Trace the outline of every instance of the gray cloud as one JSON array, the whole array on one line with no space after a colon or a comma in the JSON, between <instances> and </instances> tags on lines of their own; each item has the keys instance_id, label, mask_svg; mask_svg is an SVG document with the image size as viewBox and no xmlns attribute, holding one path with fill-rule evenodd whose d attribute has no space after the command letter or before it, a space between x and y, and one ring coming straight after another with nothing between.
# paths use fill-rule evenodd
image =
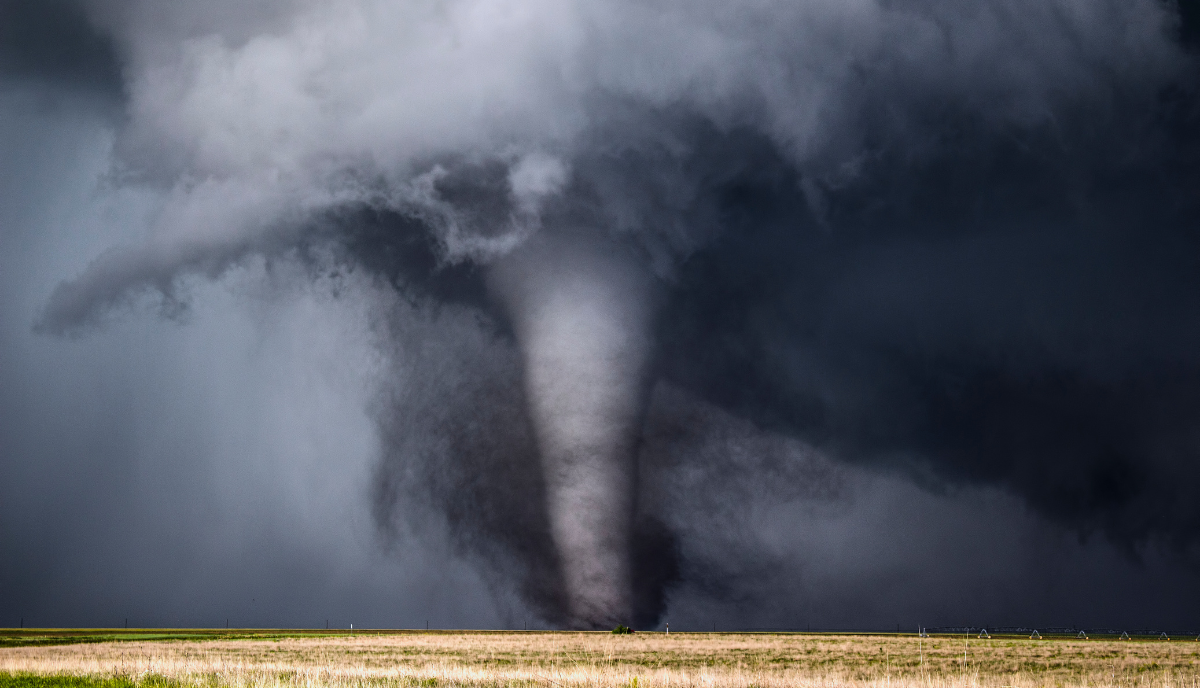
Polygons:
<instances>
[{"instance_id":1,"label":"gray cloud","mask_svg":"<svg viewBox=\"0 0 1200 688\"><path fill-rule=\"evenodd\" d=\"M122 88L120 61L111 38L93 28L82 3L71 0L50 0L46 2L11 0L0 6L0 72L6 80L47 81L118 98Z\"/></svg>"},{"instance_id":2,"label":"gray cloud","mask_svg":"<svg viewBox=\"0 0 1200 688\"><path fill-rule=\"evenodd\" d=\"M1188 7L1142 2L911 2L718 4L664 2L482 3L271 2L248 12L233 2L175 9L133 1L65 5L60 18L17 7L45 40L7 46L8 82L60 94L52 130L92 132L98 203L138 215L85 242L4 239L51 263L34 284L17 281L30 309L4 317L53 335L87 333L132 302L199 320L224 317L208 280L286 284L265 302L286 302L296 290L321 303L310 329L361 332L366 343L323 349L334 361L379 354L371 386L345 379L315 395L366 415L330 419L330 454L367 418L380 446L353 450L376 461L356 499L410 566L396 576L424 576L421 560L469 562L500 611L464 617L481 624L532 614L548 624L607 625L627 616L652 626L667 612L701 626L710 615L738 625L891 624L890 616L1072 614L1085 596L1140 576L1131 556L1184 590L1194 573L1198 516L1194 499L1195 269L1196 107ZM1049 541L1091 538L1050 557L1061 570L1101 562L1117 573L1091 588L1021 592L1035 568L1012 563L982 578L991 595L911 596L911 588L991 561L970 543L983 536L1013 562L1042 556ZM120 433L147 422L171 445L226 421L197 417L184 427L137 408L118 418L87 412L113 459L139 454ZM1184 623L1166 601L1131 592L1092 617L1099 623ZM313 533L267 557L264 580L321 550ZM76 81L123 95L120 121L70 94ZM578 509L568 468L613 473L610 490L580 482L592 509ZM300 429L283 422L254 441L261 456L294 443ZM75 163L45 144L28 150L52 174ZM388 566L365 549L350 555L364 581ZM263 469L280 480L327 470L291 464ZM182 462L204 476L203 459L245 452L230 445ZM11 538L34 553L46 539L21 526ZM302 375L317 359L294 355L282 375ZM261 407L301 418L307 410L270 398ZM854 601L899 590L914 603ZM69 413L48 390L45 419ZM872 553L850 558L835 543L860 543ZM991 519L957 524L978 502ZM246 389L287 389L281 381L245 381ZM50 195L22 203L39 212L58 201ZM39 436L12 424L13 446ZM904 551L876 546L898 537L913 542ZM138 394L176 387L150 379ZM91 182L62 180L67 194ZM100 367L137 368L122 357ZM886 582L898 570L913 583ZM295 610L280 600L275 619Z\"/></svg>"}]
</instances>

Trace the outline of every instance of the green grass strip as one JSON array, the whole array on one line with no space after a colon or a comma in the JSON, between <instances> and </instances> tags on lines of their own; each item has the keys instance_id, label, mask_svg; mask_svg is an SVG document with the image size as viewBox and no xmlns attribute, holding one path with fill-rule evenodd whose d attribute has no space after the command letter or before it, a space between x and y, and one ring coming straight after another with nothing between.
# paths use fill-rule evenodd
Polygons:
<instances>
[{"instance_id":1,"label":"green grass strip","mask_svg":"<svg viewBox=\"0 0 1200 688\"><path fill-rule=\"evenodd\" d=\"M128 677L98 677L67 675L45 675L0 673L0 688L179 688L182 684L164 677L150 674L136 681Z\"/></svg>"}]
</instances>

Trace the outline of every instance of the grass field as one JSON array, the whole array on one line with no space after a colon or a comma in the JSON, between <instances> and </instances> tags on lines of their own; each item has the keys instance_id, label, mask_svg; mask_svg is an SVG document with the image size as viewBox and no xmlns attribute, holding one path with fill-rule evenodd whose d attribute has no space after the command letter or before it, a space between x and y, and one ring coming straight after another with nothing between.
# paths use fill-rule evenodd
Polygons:
<instances>
[{"instance_id":1,"label":"grass field","mask_svg":"<svg viewBox=\"0 0 1200 688\"><path fill-rule=\"evenodd\" d=\"M622 686L638 688L665 686L745 687L754 686L840 686L860 688L906 688L1074 686L1148 688L1200 688L1200 643L1190 640L1155 641L1083 640L936 636L924 639L909 635L642 633L626 636L598 633L520 632L419 632L331 636L322 631L154 631L41 632L41 640L71 643L0 647L0 685L27 688L175 688L180 686L249 688L419 686Z\"/></svg>"}]
</instances>

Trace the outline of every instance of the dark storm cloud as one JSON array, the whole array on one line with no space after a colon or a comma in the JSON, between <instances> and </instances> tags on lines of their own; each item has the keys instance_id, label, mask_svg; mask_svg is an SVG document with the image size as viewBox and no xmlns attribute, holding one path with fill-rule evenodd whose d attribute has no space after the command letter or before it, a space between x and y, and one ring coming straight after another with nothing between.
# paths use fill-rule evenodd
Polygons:
<instances>
[{"instance_id":1,"label":"dark storm cloud","mask_svg":"<svg viewBox=\"0 0 1200 688\"><path fill-rule=\"evenodd\" d=\"M68 626L174 625L323 626L371 625L496 626L500 621L476 574L427 543L396 558L377 551L366 486L376 451L372 420L362 412L362 389L372 388L374 349L355 335L370 299L355 299L353 306L306 289L309 273L245 265L225 275L234 293L218 293L195 284L183 287L189 302L187 327L150 318L70 340L36 335L29 329L62 275L82 269L99 251L138 239L154 200L111 184L112 108L89 92L74 95L57 82L39 87L22 80L0 90L0 402L0 626Z\"/></svg>"},{"instance_id":2,"label":"dark storm cloud","mask_svg":"<svg viewBox=\"0 0 1200 688\"><path fill-rule=\"evenodd\" d=\"M43 80L119 96L122 88L120 65L111 37L97 30L88 18L83 3L73 0L8 0L0 5L0 78L13 79Z\"/></svg>"},{"instance_id":3,"label":"dark storm cloud","mask_svg":"<svg viewBox=\"0 0 1200 688\"><path fill-rule=\"evenodd\" d=\"M834 590L846 616L876 623L914 607L871 608L779 539L829 527L812 549L825 557L838 538L871 546L895 535L887 519L839 516L838 505L886 504L916 495L956 514L978 494L1001 515L1028 509L1030 541L1062 533L1101 537L1056 561L1113 560L1106 539L1188 586L1170 556L1195 566L1200 523L1194 418L1200 411L1199 152L1194 3L908 2L713 4L596 2L489 10L484 4L276 3L245 18L233 4L172 11L109 1L51 11L14 4L36 41L4 49L14 74L106 84L120 72L112 45L121 46L129 113L114 142L118 170L155 199L147 240L120 242L54 288L37 323L41 332L77 333L123 304L158 293L168 313L179 313L194 275L218 279L259 264L290 264L344 298L373 304L371 324L387 361L373 409L381 444L370 499L376 520L395 543L444 532L451 548L488 572L488 585L510 619L525 605L550 623L597 626L630 616L651 626L676 604L746 624L837 618L837 609L783 605L777 616L744 611L788 587L789 569L809 567L808 600ZM914 534L912 550L845 564L863 590L886 588L872 562L911 567L941 537L964 544L989 526L951 526ZM1006 593L976 610L1053 608L1054 595ZM988 561L964 545L956 571ZM1006 580L1029 581L1033 569L1013 565ZM579 519L612 528L598 541ZM797 520L795 528L764 520L766 512ZM1134 619L1132 602L1112 614Z\"/></svg>"},{"instance_id":4,"label":"dark storm cloud","mask_svg":"<svg viewBox=\"0 0 1200 688\"><path fill-rule=\"evenodd\" d=\"M1196 100L1189 90L1112 103L1108 110L1065 113L1051 127L995 132L954 114L939 117L940 140L918 158L882 146L850 185L822 191L822 214L806 217L792 191L802 180L778 160L738 188L728 210L741 231L728 232L685 264L676 299L663 326L667 375L771 427L797 432L836 454L870 461L909 462L943 480L1001 484L1023 495L1040 510L1086 531L1095 527L1129 541L1157 533L1191 546L1200 523L1193 486L1198 335L1196 239Z\"/></svg>"}]
</instances>

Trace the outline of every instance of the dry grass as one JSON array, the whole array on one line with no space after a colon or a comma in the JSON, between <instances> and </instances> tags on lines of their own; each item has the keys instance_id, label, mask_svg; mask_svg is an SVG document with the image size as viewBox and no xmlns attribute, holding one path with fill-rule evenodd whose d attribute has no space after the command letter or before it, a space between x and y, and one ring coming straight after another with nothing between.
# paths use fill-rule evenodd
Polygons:
<instances>
[{"instance_id":1,"label":"dry grass","mask_svg":"<svg viewBox=\"0 0 1200 688\"><path fill-rule=\"evenodd\" d=\"M745 687L754 686L841 686L857 688L1023 688L1069 686L1148 688L1200 688L1200 643L1184 641L1155 642L1000 639L984 640L944 637L730 634L642 634L532 633L490 634L426 634L263 640L123 642L0 649L0 673L142 678L157 676L182 685L281 688L326 686L364 688L379 686L634 686L642 688L665 686Z\"/></svg>"}]
</instances>

